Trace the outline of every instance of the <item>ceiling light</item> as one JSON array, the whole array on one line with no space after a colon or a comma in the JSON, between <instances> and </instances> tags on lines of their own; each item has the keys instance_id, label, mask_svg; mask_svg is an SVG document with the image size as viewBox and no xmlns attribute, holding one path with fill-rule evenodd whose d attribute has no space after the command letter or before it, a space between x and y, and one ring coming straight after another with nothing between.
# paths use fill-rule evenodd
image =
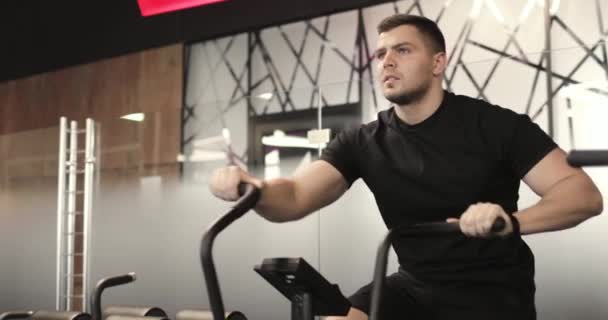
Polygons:
<instances>
[{"instance_id":1,"label":"ceiling light","mask_svg":"<svg viewBox=\"0 0 608 320\"><path fill-rule=\"evenodd\" d=\"M469 18L474 19L476 19L479 15L481 11L482 7L484 3L484 0L475 0L475 1L472 7L471 11L469 15Z\"/></svg>"},{"instance_id":2,"label":"ceiling light","mask_svg":"<svg viewBox=\"0 0 608 320\"><path fill-rule=\"evenodd\" d=\"M505 20L502 14L494 1L495 0L487 0L486 3L491 12L494 16L500 23L504 25L505 24Z\"/></svg>"},{"instance_id":3,"label":"ceiling light","mask_svg":"<svg viewBox=\"0 0 608 320\"><path fill-rule=\"evenodd\" d=\"M138 122L140 122L144 121L145 118L145 114L143 113L131 113L133 114L129 114L119 117L122 119Z\"/></svg>"},{"instance_id":4,"label":"ceiling light","mask_svg":"<svg viewBox=\"0 0 608 320\"><path fill-rule=\"evenodd\" d=\"M519 22L520 24L524 22L527 18L529 15L531 11L534 6L535 1L533 0L528 0L526 4L523 9L519 18Z\"/></svg>"},{"instance_id":5,"label":"ceiling light","mask_svg":"<svg viewBox=\"0 0 608 320\"><path fill-rule=\"evenodd\" d=\"M560 4L560 0L553 0L551 4L550 10L550 14L553 15L555 15L559 9Z\"/></svg>"},{"instance_id":6,"label":"ceiling light","mask_svg":"<svg viewBox=\"0 0 608 320\"><path fill-rule=\"evenodd\" d=\"M273 98L273 94L270 92L266 92L268 93L263 93L256 96L258 98L266 100L271 100Z\"/></svg>"}]
</instances>

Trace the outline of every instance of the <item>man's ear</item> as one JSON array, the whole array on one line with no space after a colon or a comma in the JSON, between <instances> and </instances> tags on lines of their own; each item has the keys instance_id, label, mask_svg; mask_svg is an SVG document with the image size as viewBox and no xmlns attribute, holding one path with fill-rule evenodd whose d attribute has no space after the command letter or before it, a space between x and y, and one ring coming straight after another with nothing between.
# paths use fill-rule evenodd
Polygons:
<instances>
[{"instance_id":1,"label":"man's ear","mask_svg":"<svg viewBox=\"0 0 608 320\"><path fill-rule=\"evenodd\" d=\"M444 52L437 52L433 57L433 75L436 76L442 75L447 66L447 60L446 53Z\"/></svg>"}]
</instances>

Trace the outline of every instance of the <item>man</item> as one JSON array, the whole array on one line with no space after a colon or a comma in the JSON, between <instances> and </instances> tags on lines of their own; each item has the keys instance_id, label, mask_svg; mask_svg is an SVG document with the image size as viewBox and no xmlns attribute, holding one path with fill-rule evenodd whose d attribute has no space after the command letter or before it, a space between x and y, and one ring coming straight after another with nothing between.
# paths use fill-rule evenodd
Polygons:
<instances>
[{"instance_id":1,"label":"man","mask_svg":"<svg viewBox=\"0 0 608 320\"><path fill-rule=\"evenodd\" d=\"M422 17L397 14L387 18L378 25L379 38L376 53L379 79L385 97L394 104L393 108L379 113L378 120L338 135L325 150L321 158L295 173L293 177L262 181L235 167L222 168L213 173L210 188L215 195L225 200L236 200L238 182L248 182L262 188L262 197L255 210L268 220L280 222L297 220L339 198L357 178L362 178L373 193L383 218L389 228L407 224L445 220L459 224L463 234L451 236L432 236L398 239L393 243L401 266L398 272L387 278L380 314L382 319L519 319L535 319L534 292L534 262L532 254L520 235L559 230L572 227L602 211L602 196L584 171L567 166L564 152L529 117L465 96L458 96L443 90L442 81L446 63L445 41L436 23ZM368 319L371 288L368 284L350 297L352 308L345 319ZM518 211L517 202L520 179L542 198L535 206ZM492 222L499 217L506 219L506 227L497 237L490 233Z\"/></svg>"}]
</instances>

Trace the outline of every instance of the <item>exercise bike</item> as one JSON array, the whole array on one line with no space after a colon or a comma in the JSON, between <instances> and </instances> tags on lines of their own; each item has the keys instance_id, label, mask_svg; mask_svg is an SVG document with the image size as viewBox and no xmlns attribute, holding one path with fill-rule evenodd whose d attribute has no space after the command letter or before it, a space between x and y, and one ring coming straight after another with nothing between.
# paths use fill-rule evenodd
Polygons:
<instances>
[{"instance_id":1,"label":"exercise bike","mask_svg":"<svg viewBox=\"0 0 608 320\"><path fill-rule=\"evenodd\" d=\"M351 304L340 291L337 285L332 284L328 281L302 258L267 258L259 265L255 266L254 270L291 301L291 320L313 320L315 316L345 316L350 309ZM260 190L250 184L240 184L239 189L240 199L229 212L213 222L201 240L200 257L206 284L213 320L246 320L247 318L242 312L234 311L226 314L219 284L212 255L213 244L217 235L236 220L255 207L260 197Z\"/></svg>"},{"instance_id":2,"label":"exercise bike","mask_svg":"<svg viewBox=\"0 0 608 320\"><path fill-rule=\"evenodd\" d=\"M301 258L276 258L264 260L262 264L253 268L286 297L292 302L292 320L312 320L316 316L345 316L350 308L350 303L340 292L336 285L332 285L315 270ZM251 185L241 184L239 188L240 199L231 211L214 222L205 234L201 243L201 261L214 320L247 320L243 313L236 311L226 314L224 308L216 272L211 253L214 239L220 232L255 206L260 197L260 190ZM461 232L458 224L441 222L421 224L394 229L389 231L379 248L377 254L371 305L370 320L377 319L379 305L388 259L388 252L394 235L440 234ZM493 224L492 231L497 232L503 229L506 222L500 217Z\"/></svg>"},{"instance_id":3,"label":"exercise bike","mask_svg":"<svg viewBox=\"0 0 608 320\"><path fill-rule=\"evenodd\" d=\"M0 320L14 320L18 319L41 320L100 320L104 319L102 315L101 307L102 295L107 288L113 287L130 283L135 281L136 277L134 273L130 273L128 274L105 278L99 281L91 294L91 314L77 311L58 311L40 310L36 311L28 310L21 310L5 312L0 314ZM105 319L110 320L107 316Z\"/></svg>"}]
</instances>

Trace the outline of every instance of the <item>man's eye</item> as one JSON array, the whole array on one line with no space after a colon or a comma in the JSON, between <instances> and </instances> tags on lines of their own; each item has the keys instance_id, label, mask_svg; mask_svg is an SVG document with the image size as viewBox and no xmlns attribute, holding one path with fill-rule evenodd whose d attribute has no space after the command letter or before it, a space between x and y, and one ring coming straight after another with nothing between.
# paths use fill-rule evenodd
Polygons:
<instances>
[{"instance_id":1,"label":"man's eye","mask_svg":"<svg viewBox=\"0 0 608 320\"><path fill-rule=\"evenodd\" d=\"M399 53L404 54L410 53L410 49L408 48L399 48L398 51Z\"/></svg>"}]
</instances>

